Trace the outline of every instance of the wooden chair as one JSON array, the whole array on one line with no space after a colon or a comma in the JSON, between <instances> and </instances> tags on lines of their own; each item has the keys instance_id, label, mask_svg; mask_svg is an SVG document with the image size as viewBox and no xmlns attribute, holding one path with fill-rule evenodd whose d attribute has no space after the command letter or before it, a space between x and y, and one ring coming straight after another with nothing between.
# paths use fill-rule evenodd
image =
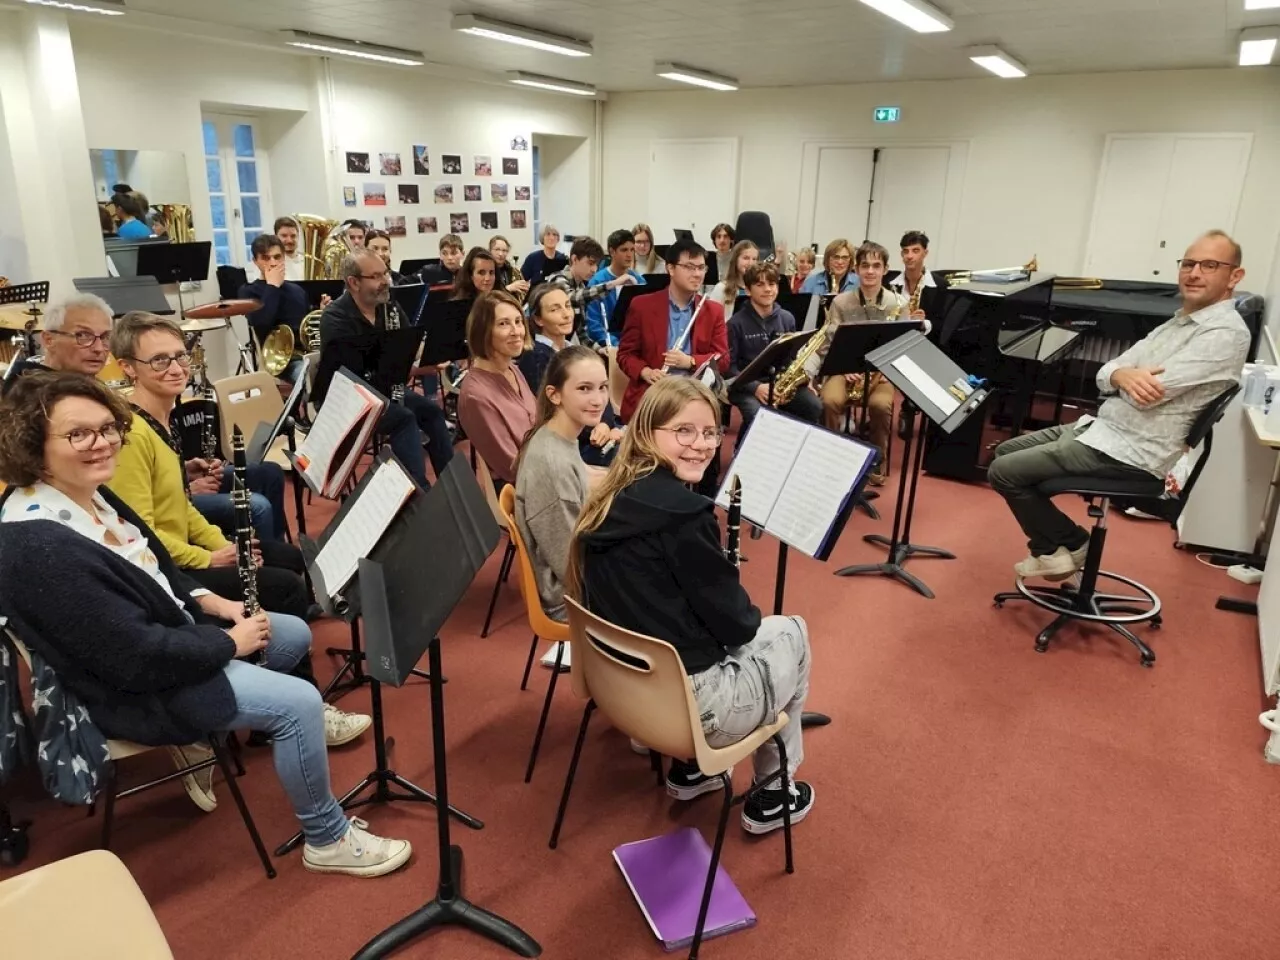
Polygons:
<instances>
[{"instance_id":1,"label":"wooden chair","mask_svg":"<svg viewBox=\"0 0 1280 960\"><path fill-rule=\"evenodd\" d=\"M629 380L628 375L617 365L617 346L607 346L610 401L616 414L620 415L622 408L622 403Z\"/></svg>"},{"instance_id":2,"label":"wooden chair","mask_svg":"<svg viewBox=\"0 0 1280 960\"><path fill-rule=\"evenodd\" d=\"M780 712L773 723L760 726L745 738L725 748L711 748L703 735L700 714L690 680L676 649L668 643L620 628L589 612L566 596L571 648L571 681L575 695L587 700L550 840L550 847L555 850L591 715L598 707L622 733L666 756L682 758L693 757L703 775L721 777L724 793L713 850L689 957L697 957L731 808L758 793L758 785L735 797L729 771L734 764L750 756L763 742L772 739L779 750L781 783L784 794L790 789L785 746L778 732L790 721L786 712ZM789 804L783 804L786 873L794 872Z\"/></svg>"},{"instance_id":3,"label":"wooden chair","mask_svg":"<svg viewBox=\"0 0 1280 960\"><path fill-rule=\"evenodd\" d=\"M543 612L531 558L514 517L515 501L515 485L508 484L499 495L499 509L514 548L519 568L519 587L525 603L527 616L533 633L521 683L521 690L526 689L539 637L557 644L555 660L530 754L524 781L530 782L551 706L569 633L567 624L552 620Z\"/></svg>"},{"instance_id":4,"label":"wooden chair","mask_svg":"<svg viewBox=\"0 0 1280 960\"><path fill-rule=\"evenodd\" d=\"M163 932L143 894L125 865L111 852L99 850L79 854L23 873L0 883L0 926L4 931L6 957L40 957L46 960L114 960L125 957L135 960L174 960Z\"/></svg>"},{"instance_id":5,"label":"wooden chair","mask_svg":"<svg viewBox=\"0 0 1280 960\"><path fill-rule=\"evenodd\" d=\"M244 770L237 757L234 762L234 771L225 735L211 732L207 739L213 753L212 758L188 765L163 776L126 789L118 789L117 766L119 761L161 748L124 740L107 739L110 763L106 767L106 780L102 788L104 803L101 848L108 851L114 822L114 809L116 800L135 795L165 783L175 781L216 764L219 768L253 842L268 878L273 880L277 875L236 780L236 773L243 776ZM5 635L30 670L31 654L19 637L12 630L6 629ZM91 816L95 809L91 806L89 812Z\"/></svg>"},{"instance_id":6,"label":"wooden chair","mask_svg":"<svg viewBox=\"0 0 1280 960\"><path fill-rule=\"evenodd\" d=\"M487 638L501 587L508 579L516 551L510 530L500 508L491 473L484 460L472 447L472 461L477 480L496 521L501 529L508 534L507 542L500 568L495 584L481 634L482 638Z\"/></svg>"}]
</instances>

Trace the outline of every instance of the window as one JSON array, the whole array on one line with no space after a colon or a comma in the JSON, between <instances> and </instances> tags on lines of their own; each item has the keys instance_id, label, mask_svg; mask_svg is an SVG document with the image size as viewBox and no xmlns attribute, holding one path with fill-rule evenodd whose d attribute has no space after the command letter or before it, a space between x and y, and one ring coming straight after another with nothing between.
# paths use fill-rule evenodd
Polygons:
<instances>
[{"instance_id":1,"label":"window","mask_svg":"<svg viewBox=\"0 0 1280 960\"><path fill-rule=\"evenodd\" d=\"M247 265L251 260L250 247L254 239L265 230L264 223L271 222L269 196L264 192L267 182L265 154L259 151L259 138L254 121L250 118L206 115L203 121L204 156L212 222L216 265Z\"/></svg>"}]
</instances>

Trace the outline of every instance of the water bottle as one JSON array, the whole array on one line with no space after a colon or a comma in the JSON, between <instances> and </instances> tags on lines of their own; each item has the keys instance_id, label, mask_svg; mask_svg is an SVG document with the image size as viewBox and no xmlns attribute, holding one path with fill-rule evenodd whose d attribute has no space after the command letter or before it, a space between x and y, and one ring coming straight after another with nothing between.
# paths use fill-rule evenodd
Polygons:
<instances>
[{"instance_id":1,"label":"water bottle","mask_svg":"<svg viewBox=\"0 0 1280 960\"><path fill-rule=\"evenodd\" d=\"M1267 375L1263 366L1259 364L1254 364L1246 375L1244 385L1242 403L1244 407L1262 407L1267 401Z\"/></svg>"}]
</instances>

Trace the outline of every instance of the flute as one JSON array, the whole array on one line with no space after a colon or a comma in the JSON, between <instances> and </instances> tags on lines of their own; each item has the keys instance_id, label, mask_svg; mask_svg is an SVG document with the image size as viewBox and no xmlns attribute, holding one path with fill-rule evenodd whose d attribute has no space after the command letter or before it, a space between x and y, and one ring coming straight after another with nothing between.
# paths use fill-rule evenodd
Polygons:
<instances>
[{"instance_id":1,"label":"flute","mask_svg":"<svg viewBox=\"0 0 1280 960\"><path fill-rule=\"evenodd\" d=\"M703 296L696 305L689 321L681 336L675 345L669 348L673 350L682 350L685 343L690 336L698 315L707 298ZM660 370L664 375L669 373L669 365L665 364Z\"/></svg>"}]
</instances>

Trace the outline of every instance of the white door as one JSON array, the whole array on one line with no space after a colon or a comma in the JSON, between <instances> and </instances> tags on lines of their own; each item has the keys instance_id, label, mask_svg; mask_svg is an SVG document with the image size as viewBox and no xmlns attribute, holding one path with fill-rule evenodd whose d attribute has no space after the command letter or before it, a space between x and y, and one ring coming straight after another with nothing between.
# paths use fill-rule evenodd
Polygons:
<instances>
[{"instance_id":1,"label":"white door","mask_svg":"<svg viewBox=\"0 0 1280 960\"><path fill-rule=\"evenodd\" d=\"M204 115L203 134L206 174L214 232L213 240L216 265L245 266L251 262L250 245L259 234L270 229L273 224L265 150L260 150L261 138L253 118L221 115Z\"/></svg>"},{"instance_id":2,"label":"white door","mask_svg":"<svg viewBox=\"0 0 1280 960\"><path fill-rule=\"evenodd\" d=\"M857 246L866 236L871 196L874 149L862 147L823 146L818 149L815 186L809 220L812 225L808 234L801 233L801 243L816 242L820 253L831 240L844 237Z\"/></svg>"},{"instance_id":3,"label":"white door","mask_svg":"<svg viewBox=\"0 0 1280 960\"><path fill-rule=\"evenodd\" d=\"M880 243L889 250L892 264L897 265L900 237L909 230L923 231L930 239L930 259L932 264L943 264L949 254L943 236L943 224L951 151L949 147L896 147L881 149L875 175L871 221L868 238Z\"/></svg>"},{"instance_id":4,"label":"white door","mask_svg":"<svg viewBox=\"0 0 1280 960\"><path fill-rule=\"evenodd\" d=\"M651 140L651 158L649 172L649 222L655 231L655 242L666 244L674 240L673 228L690 229L699 243L709 247L711 230L720 222L735 223L737 215L737 141L733 139L705 139L701 140Z\"/></svg>"},{"instance_id":5,"label":"white door","mask_svg":"<svg viewBox=\"0 0 1280 960\"><path fill-rule=\"evenodd\" d=\"M1173 283L1178 278L1172 264L1192 239L1209 228L1232 229L1234 224L1251 146L1251 135L1109 135L1097 189L1083 270L1085 276Z\"/></svg>"}]
</instances>

